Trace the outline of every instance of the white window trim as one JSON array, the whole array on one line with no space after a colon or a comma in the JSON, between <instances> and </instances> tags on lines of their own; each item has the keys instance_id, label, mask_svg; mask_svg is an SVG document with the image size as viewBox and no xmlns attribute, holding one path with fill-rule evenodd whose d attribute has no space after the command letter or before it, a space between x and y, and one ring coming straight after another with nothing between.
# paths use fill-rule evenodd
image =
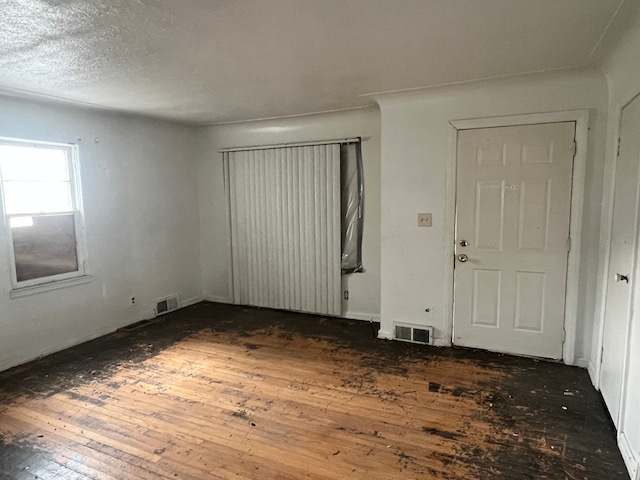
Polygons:
<instances>
[{"instance_id":1,"label":"white window trim","mask_svg":"<svg viewBox=\"0 0 640 480\"><path fill-rule=\"evenodd\" d=\"M91 277L88 262L81 190L80 167L77 144L70 144L0 137L0 144L9 145L24 144L24 146L38 146L59 148L67 150L70 169L70 187L74 209L70 211L46 213L46 215L65 214L73 214L76 240L76 250L78 265L77 271L18 282L12 232L9 219L13 216L26 216L30 214L3 215L10 252L10 265L12 289L9 293L11 299L33 294L85 283L91 281ZM5 206L3 185L0 181L0 197L3 211Z\"/></svg>"},{"instance_id":2,"label":"white window trim","mask_svg":"<svg viewBox=\"0 0 640 480\"><path fill-rule=\"evenodd\" d=\"M83 284L90 283L94 278L90 275L81 275L73 278L49 282L31 286L12 289L9 293L9 298L14 299L31 295L60 289Z\"/></svg>"}]
</instances>

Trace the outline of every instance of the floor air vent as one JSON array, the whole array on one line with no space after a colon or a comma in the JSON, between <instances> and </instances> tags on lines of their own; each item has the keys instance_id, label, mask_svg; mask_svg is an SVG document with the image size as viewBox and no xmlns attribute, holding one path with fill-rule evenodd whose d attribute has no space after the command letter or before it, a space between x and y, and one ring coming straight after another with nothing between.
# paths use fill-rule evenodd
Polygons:
<instances>
[{"instance_id":1,"label":"floor air vent","mask_svg":"<svg viewBox=\"0 0 640 480\"><path fill-rule=\"evenodd\" d=\"M167 297L157 301L156 308L156 315L160 315L166 313L179 309L179 303L177 294Z\"/></svg>"},{"instance_id":2,"label":"floor air vent","mask_svg":"<svg viewBox=\"0 0 640 480\"><path fill-rule=\"evenodd\" d=\"M418 327L402 325L395 325L395 339L398 340L416 343L433 345L433 327Z\"/></svg>"}]
</instances>

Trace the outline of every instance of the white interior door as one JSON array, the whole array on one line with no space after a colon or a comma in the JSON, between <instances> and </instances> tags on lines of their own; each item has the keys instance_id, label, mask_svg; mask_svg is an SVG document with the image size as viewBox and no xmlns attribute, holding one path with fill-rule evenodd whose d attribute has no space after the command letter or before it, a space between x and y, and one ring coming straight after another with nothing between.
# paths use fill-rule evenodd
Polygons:
<instances>
[{"instance_id":1,"label":"white interior door","mask_svg":"<svg viewBox=\"0 0 640 480\"><path fill-rule=\"evenodd\" d=\"M502 352L560 359L562 355L566 277L568 255L572 172L575 149L575 122L543 124L466 130L458 132L456 220L456 251L454 283L454 344Z\"/></svg>"},{"instance_id":2,"label":"white interior door","mask_svg":"<svg viewBox=\"0 0 640 480\"><path fill-rule=\"evenodd\" d=\"M618 421L630 310L631 290L630 275L632 271L635 258L639 192L640 184L639 180L640 126L640 99L636 99L623 109L620 134L620 147L616 167L614 201L606 300L602 360L600 378L600 388L614 423L618 427Z\"/></svg>"}]
</instances>

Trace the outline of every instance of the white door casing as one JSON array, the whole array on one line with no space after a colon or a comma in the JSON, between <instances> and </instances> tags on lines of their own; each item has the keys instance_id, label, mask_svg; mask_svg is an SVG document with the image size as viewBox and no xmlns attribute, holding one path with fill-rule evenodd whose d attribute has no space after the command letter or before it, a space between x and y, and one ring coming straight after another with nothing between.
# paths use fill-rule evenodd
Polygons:
<instances>
[{"instance_id":1,"label":"white door casing","mask_svg":"<svg viewBox=\"0 0 640 480\"><path fill-rule=\"evenodd\" d=\"M640 193L640 97L637 98L622 110L621 115L619 154L616 162L613 213L608 274L606 281L607 289L604 316L604 328L602 340L602 353L600 371L600 389L614 423L618 427L625 361L627 350L633 278L632 274L637 244L638 213ZM628 276L626 280L618 275Z\"/></svg>"},{"instance_id":2,"label":"white door casing","mask_svg":"<svg viewBox=\"0 0 640 480\"><path fill-rule=\"evenodd\" d=\"M467 262L456 261L454 288L454 344L504 352L561 359L563 335L573 160L575 149L575 122L554 123L464 130L458 132L456 206L456 254L468 256ZM467 246L459 245L462 240L469 242Z\"/></svg>"}]
</instances>

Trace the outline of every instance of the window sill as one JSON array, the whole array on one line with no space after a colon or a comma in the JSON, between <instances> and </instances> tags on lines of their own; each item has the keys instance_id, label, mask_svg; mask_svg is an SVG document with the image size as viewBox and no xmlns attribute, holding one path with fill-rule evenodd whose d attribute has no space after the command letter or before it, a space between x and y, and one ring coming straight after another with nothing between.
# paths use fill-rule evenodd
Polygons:
<instances>
[{"instance_id":1,"label":"window sill","mask_svg":"<svg viewBox=\"0 0 640 480\"><path fill-rule=\"evenodd\" d=\"M31 286L12 289L9 293L11 299L19 298L31 295L50 291L74 286L89 283L94 279L91 275L84 275L79 277Z\"/></svg>"}]
</instances>

